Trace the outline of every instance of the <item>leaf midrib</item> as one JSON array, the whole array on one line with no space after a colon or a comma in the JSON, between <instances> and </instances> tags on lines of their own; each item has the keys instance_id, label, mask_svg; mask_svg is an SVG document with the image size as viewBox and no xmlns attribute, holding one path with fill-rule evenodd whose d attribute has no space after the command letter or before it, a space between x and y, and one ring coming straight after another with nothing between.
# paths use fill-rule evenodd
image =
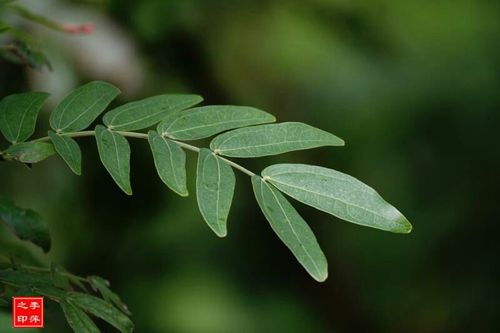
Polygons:
<instances>
[{"instance_id":1,"label":"leaf midrib","mask_svg":"<svg viewBox=\"0 0 500 333\"><path fill-rule=\"evenodd\" d=\"M262 180L261 181L265 187L266 185L279 206L288 223L287 224L290 228L295 237L299 243L299 244L306 254L314 266L318 275L322 277L322 275L315 261L309 253L308 251L301 240L298 236L286 213L276 195L272 189ZM263 193L263 188L261 185L261 197L264 198Z\"/></svg>"},{"instance_id":2,"label":"leaf midrib","mask_svg":"<svg viewBox=\"0 0 500 333\"><path fill-rule=\"evenodd\" d=\"M33 99L30 104L28 108L26 108L26 109L22 116L20 124L18 128L17 136L16 137L14 141L17 142L19 138L21 130L22 129L25 118L33 104L36 102L36 98L33 98Z\"/></svg>"},{"instance_id":3,"label":"leaf midrib","mask_svg":"<svg viewBox=\"0 0 500 333\"><path fill-rule=\"evenodd\" d=\"M215 123L211 123L210 125L206 125L194 126L192 127L170 132L171 127L179 120L182 118L177 118L177 119L173 121L165 131L168 135L173 135L184 132L189 131L205 128L209 128L217 126L223 124L231 124L245 122L245 123L250 121L251 122L257 121L264 118L254 118L242 120L235 120L223 121Z\"/></svg>"},{"instance_id":4,"label":"leaf midrib","mask_svg":"<svg viewBox=\"0 0 500 333\"><path fill-rule=\"evenodd\" d=\"M376 212L371 210L352 203L350 203L344 200L318 192L313 191L297 186L292 185L287 183L281 182L269 176L269 179L273 182L280 184L309 193L317 195L321 197L323 197L339 201L349 206L351 206L355 207L372 214L380 217L384 219L385 220L389 219L388 218ZM331 213L320 207L318 207L319 209L328 213ZM338 213L334 215L338 216ZM297 199L301 202L302 200ZM391 219L389 220L393 220L395 219Z\"/></svg>"},{"instance_id":5,"label":"leaf midrib","mask_svg":"<svg viewBox=\"0 0 500 333\"><path fill-rule=\"evenodd\" d=\"M98 103L104 98L108 96L108 94L103 94L102 96L98 98L95 102L88 107L74 119L65 126L64 128L58 128L60 131L64 131L85 115ZM59 127L60 127L60 123L62 122L62 114L61 117L59 124Z\"/></svg>"}]
</instances>

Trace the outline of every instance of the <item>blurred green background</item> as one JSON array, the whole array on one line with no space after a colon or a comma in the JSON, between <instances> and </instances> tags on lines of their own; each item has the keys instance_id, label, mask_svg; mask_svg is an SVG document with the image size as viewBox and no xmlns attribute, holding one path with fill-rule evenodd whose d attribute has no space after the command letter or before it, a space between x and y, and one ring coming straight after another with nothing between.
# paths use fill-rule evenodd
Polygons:
<instances>
[{"instance_id":1,"label":"blurred green background","mask_svg":"<svg viewBox=\"0 0 500 333\"><path fill-rule=\"evenodd\" d=\"M108 278L133 312L137 332L211 333L244 332L496 332L500 330L498 253L500 165L500 2L463 0L422 1L374 0L231 1L227 0L114 0L106 2L24 1L30 7L63 22L95 22L96 30L89 36L65 36L37 27L29 27L45 46L54 71L37 72L0 61L0 96L28 89L46 90L53 94L52 104L77 85L96 78L110 81L124 90L120 103L159 93L187 92L202 94L208 104L252 105L275 114L280 121L302 121L334 133L346 141L346 147L320 149L243 162L254 172L274 162L300 162L327 166L350 174L369 184L405 214L415 227L411 235L395 235L346 223L298 203L294 204L316 233L329 262L330 277L322 285L311 279L270 229L253 198L248 176L239 175L226 239L218 239L205 224L196 208L195 196L179 198L158 180L146 142L132 142L132 181L134 197L125 197L100 164L93 140L82 138L83 176L76 177L55 157L29 170L10 163L0 163L0 195L12 196L18 205L38 210L49 224L54 238L49 260L58 261L77 274L98 274ZM69 332L60 312L48 313L48 332ZM196 155L188 155L189 193L194 193ZM42 136L48 126L49 107L44 111L38 133ZM5 241L15 249L14 239Z\"/></svg>"}]
</instances>

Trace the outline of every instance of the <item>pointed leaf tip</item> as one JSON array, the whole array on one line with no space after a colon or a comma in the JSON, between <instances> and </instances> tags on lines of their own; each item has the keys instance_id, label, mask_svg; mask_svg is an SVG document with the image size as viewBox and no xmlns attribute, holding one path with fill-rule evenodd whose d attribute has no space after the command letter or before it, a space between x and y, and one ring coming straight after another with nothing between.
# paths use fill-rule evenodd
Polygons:
<instances>
[{"instance_id":1,"label":"pointed leaf tip","mask_svg":"<svg viewBox=\"0 0 500 333\"><path fill-rule=\"evenodd\" d=\"M319 245L314 234L308 225L294 208L278 190L258 176L252 176L252 183L256 199L261 209L273 230L281 240L290 250L299 262L314 279L319 282L325 281L328 276L328 267L326 258Z\"/></svg>"},{"instance_id":2,"label":"pointed leaf tip","mask_svg":"<svg viewBox=\"0 0 500 333\"><path fill-rule=\"evenodd\" d=\"M66 163L71 170L77 175L81 175L81 151L79 146L77 142L73 139L71 137L59 135L52 131L49 131L48 134L50 139L53 144L56 151Z\"/></svg>"},{"instance_id":3,"label":"pointed leaf tip","mask_svg":"<svg viewBox=\"0 0 500 333\"><path fill-rule=\"evenodd\" d=\"M211 150L216 151L221 155L226 156L247 158L274 155L294 151L315 148L325 146L340 146L344 145L344 141L332 134L306 124L297 122L284 122L286 123L268 124L236 129L222 134L216 137L211 141L210 146Z\"/></svg>"},{"instance_id":4,"label":"pointed leaf tip","mask_svg":"<svg viewBox=\"0 0 500 333\"><path fill-rule=\"evenodd\" d=\"M156 131L150 131L148 134L148 139L153 156L156 169L161 180L173 191L182 196L188 196L188 193L186 181L186 167L185 163L186 159L186 155L183 149L176 143L168 139L161 136Z\"/></svg>"},{"instance_id":5,"label":"pointed leaf tip","mask_svg":"<svg viewBox=\"0 0 500 333\"><path fill-rule=\"evenodd\" d=\"M262 171L262 175L281 191L301 202L333 215L344 220L361 225L396 233L409 233L411 229L411 224L397 209L385 201L375 190L353 177L335 170L317 166L301 164L277 164L268 167Z\"/></svg>"},{"instance_id":6,"label":"pointed leaf tip","mask_svg":"<svg viewBox=\"0 0 500 333\"><path fill-rule=\"evenodd\" d=\"M103 125L98 125L96 128L96 134L95 134L100 158L104 166L119 187L128 195L132 195L132 190L130 182L130 147L126 138L119 134L107 129Z\"/></svg>"},{"instance_id":7,"label":"pointed leaf tip","mask_svg":"<svg viewBox=\"0 0 500 333\"><path fill-rule=\"evenodd\" d=\"M270 114L252 107L225 105L212 105L193 108L180 113L173 114L160 123L157 130L161 133L165 133L168 137L179 140L194 140L209 137L227 130L248 126L273 122L276 120L274 116Z\"/></svg>"},{"instance_id":8,"label":"pointed leaf tip","mask_svg":"<svg viewBox=\"0 0 500 333\"><path fill-rule=\"evenodd\" d=\"M199 154L197 172L196 189L198 205L201 213L208 226L220 237L225 237L227 234L227 221L233 197L235 185L235 177L232 168L209 150L204 148L200 150Z\"/></svg>"}]
</instances>

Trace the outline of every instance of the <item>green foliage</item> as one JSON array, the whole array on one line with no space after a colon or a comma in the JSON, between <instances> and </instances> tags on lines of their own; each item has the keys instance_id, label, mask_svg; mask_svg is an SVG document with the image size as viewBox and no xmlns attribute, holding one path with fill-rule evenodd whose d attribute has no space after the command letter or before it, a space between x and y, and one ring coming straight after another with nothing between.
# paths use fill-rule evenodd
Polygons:
<instances>
[{"instance_id":1,"label":"green foliage","mask_svg":"<svg viewBox=\"0 0 500 333\"><path fill-rule=\"evenodd\" d=\"M52 145L42 142L50 139L55 144L56 150L75 173L80 174L80 150L71 137L95 135L100 158L104 166L120 188L128 195L133 194L130 179L130 147L126 137L148 139L158 173L162 181L175 192L183 196L187 195L184 148L199 153L196 186L197 199L200 212L207 224L218 236L223 237L227 235L227 220L232 202L235 185L234 168L251 176L256 198L265 216L280 239L287 245L298 260L317 281L324 281L327 276L327 264L312 231L280 191L306 204L350 222L392 232L407 233L411 231L411 225L401 213L382 199L374 190L352 177L339 172L321 167L297 164L279 164L268 167L262 173L263 179L238 164L221 156L242 157L256 157L279 154L291 151L326 146L342 146L345 142L334 135L306 124L294 122L274 124L262 124L275 121L273 116L254 108L230 106L206 106L183 111L203 99L195 95L159 95L126 104L106 113L103 120L107 127L98 124L94 131L76 132L88 127L120 91L111 85L103 82L91 82L71 92L56 108L51 116L51 126L63 134L49 133L49 137L30 142L13 145L3 153L8 159L12 157L20 161L33 163L47 157L34 148L43 144L47 152ZM214 135L229 130L215 137L210 144L210 149L196 147L176 140L194 140ZM141 133L130 130L147 128L159 123L157 132ZM8 116L6 126L19 128L19 118ZM23 154L11 154L19 149ZM30 153L26 153L27 148L23 145L29 145ZM19 95L28 99L31 95ZM102 283L97 288L102 291Z\"/></svg>"},{"instance_id":2,"label":"green foliage","mask_svg":"<svg viewBox=\"0 0 500 333\"><path fill-rule=\"evenodd\" d=\"M225 237L227 234L227 218L229 214L235 187L235 176L232 168L221 159L208 149L204 148L199 151L196 185L197 200L200 211L203 217L211 229L220 237Z\"/></svg>"},{"instance_id":3,"label":"green foliage","mask_svg":"<svg viewBox=\"0 0 500 333\"><path fill-rule=\"evenodd\" d=\"M0 295L2 303L10 306L11 296L18 295L41 295L59 304L71 328L78 333L101 332L88 314L104 320L122 332L127 333L133 331L133 324L129 317L131 313L123 310L128 308L123 304L117 295L106 286L99 289L103 299L87 293L84 283L93 287L105 279L94 276L84 278L73 275L64 271L17 264L9 267L0 269L0 285L5 289ZM60 281L66 281L61 285Z\"/></svg>"},{"instance_id":4,"label":"green foliage","mask_svg":"<svg viewBox=\"0 0 500 333\"><path fill-rule=\"evenodd\" d=\"M61 301L60 304L68 323L75 333L99 333L100 331L94 323L86 313L82 310L68 301Z\"/></svg>"},{"instance_id":5,"label":"green foliage","mask_svg":"<svg viewBox=\"0 0 500 333\"><path fill-rule=\"evenodd\" d=\"M60 133L78 131L87 128L106 108L112 100L116 98L120 92L120 90L108 83L98 81L94 81L84 85L73 91L63 99L51 114L50 119L50 125L56 132Z\"/></svg>"},{"instance_id":6,"label":"green foliage","mask_svg":"<svg viewBox=\"0 0 500 333\"><path fill-rule=\"evenodd\" d=\"M26 93L16 94L5 97L0 103L0 130L4 136L9 142L14 143L22 142L29 138L34 132L38 114L45 101L49 95L47 93L35 92L30 92Z\"/></svg>"},{"instance_id":7,"label":"green foliage","mask_svg":"<svg viewBox=\"0 0 500 333\"><path fill-rule=\"evenodd\" d=\"M332 134L302 123L292 122L277 124L270 124L238 129L220 135L213 140L210 144L211 149L221 155L233 157L258 157L278 154L298 150L309 149L324 146L340 146L344 145L344 141Z\"/></svg>"},{"instance_id":8,"label":"green foliage","mask_svg":"<svg viewBox=\"0 0 500 333\"><path fill-rule=\"evenodd\" d=\"M252 184L257 201L266 218L269 222L273 230L292 252L298 260L313 278L320 282L325 281L328 275L326 259L311 229L298 213L282 194L270 185L259 176L252 176Z\"/></svg>"},{"instance_id":9,"label":"green foliage","mask_svg":"<svg viewBox=\"0 0 500 333\"><path fill-rule=\"evenodd\" d=\"M132 332L134 326L131 320L123 313L117 309L112 304L94 296L87 294L78 292L68 293L68 301L79 307L83 310L91 314L104 320L119 330L120 332L125 333Z\"/></svg>"},{"instance_id":10,"label":"green foliage","mask_svg":"<svg viewBox=\"0 0 500 333\"><path fill-rule=\"evenodd\" d=\"M43 142L26 142L13 145L3 152L3 158L6 160L15 160L24 163L29 163L27 164L36 163L42 161L56 153L52 144Z\"/></svg>"},{"instance_id":11,"label":"green foliage","mask_svg":"<svg viewBox=\"0 0 500 333\"><path fill-rule=\"evenodd\" d=\"M101 125L96 126L95 134L99 155L104 166L121 189L128 195L132 195L132 191L130 183L130 147L126 138L119 134L108 129Z\"/></svg>"},{"instance_id":12,"label":"green foliage","mask_svg":"<svg viewBox=\"0 0 500 333\"><path fill-rule=\"evenodd\" d=\"M148 140L152 151L157 172L161 180L173 191L182 196L187 196L188 192L186 182L186 166L185 168L186 155L183 149L177 144L161 136L155 131L150 131L148 135Z\"/></svg>"},{"instance_id":13,"label":"green foliage","mask_svg":"<svg viewBox=\"0 0 500 333\"><path fill-rule=\"evenodd\" d=\"M32 210L28 210L18 207L8 200L0 199L0 220L7 224L18 237L23 240L29 241L43 249L46 252L50 250L51 242L50 234L47 226L36 212Z\"/></svg>"},{"instance_id":14,"label":"green foliage","mask_svg":"<svg viewBox=\"0 0 500 333\"><path fill-rule=\"evenodd\" d=\"M11 296L42 295L53 301L57 302L61 307L71 328L76 332L100 332L86 312L102 319L114 326L122 332L132 332L133 324L129 318L131 314L127 307L115 293L109 289L109 282L98 276L90 276L86 279L67 272L60 266L52 264L50 268L23 265L12 258L10 262L0 262L0 306L10 307ZM50 249L51 243L50 235L47 226L36 212L19 208L9 201L1 199L0 204L0 220L7 224L19 238L37 245L46 252ZM84 285L86 284L101 294L102 299L87 293L89 289Z\"/></svg>"},{"instance_id":15,"label":"green foliage","mask_svg":"<svg viewBox=\"0 0 500 333\"><path fill-rule=\"evenodd\" d=\"M397 233L410 233L411 225L405 217L395 208L382 199L377 192L353 177L337 171L321 167L301 164L277 164L264 169L262 173L263 177L280 190L297 200L345 220L362 225Z\"/></svg>"},{"instance_id":16,"label":"green foliage","mask_svg":"<svg viewBox=\"0 0 500 333\"><path fill-rule=\"evenodd\" d=\"M249 107L221 105L223 106L208 106L195 108L188 110L180 115L174 115L165 119L158 127L159 133L170 138L180 140L194 140L209 137L227 130L242 127L272 122L276 121L275 117L263 111Z\"/></svg>"},{"instance_id":17,"label":"green foliage","mask_svg":"<svg viewBox=\"0 0 500 333\"><path fill-rule=\"evenodd\" d=\"M61 135L53 132L54 131L49 131L48 134L53 145L56 151L63 159L67 164L70 169L77 175L81 175L81 151L76 141L70 137Z\"/></svg>"},{"instance_id":18,"label":"green foliage","mask_svg":"<svg viewBox=\"0 0 500 333\"><path fill-rule=\"evenodd\" d=\"M120 297L109 288L110 282L98 276L88 276L88 280L94 290L98 291L105 300L115 305L119 309L130 317L131 313L126 305L120 298Z\"/></svg>"},{"instance_id":19,"label":"green foliage","mask_svg":"<svg viewBox=\"0 0 500 333\"><path fill-rule=\"evenodd\" d=\"M103 118L103 123L109 128L114 130L129 131L144 129L156 124L169 115L185 109L201 102L202 98L196 95L160 95L147 98L143 100L129 103L119 107L106 113Z\"/></svg>"},{"instance_id":20,"label":"green foliage","mask_svg":"<svg viewBox=\"0 0 500 333\"><path fill-rule=\"evenodd\" d=\"M106 113L103 118L104 125L97 125L94 130L86 130L120 92L117 88L107 83L96 81L87 84L71 92L52 112L50 122L52 128L47 137L25 142L33 133L37 114L47 94L31 93L8 96L1 101L2 132L12 144L0 153L4 160L15 160L25 163L36 163L57 152L76 175L81 174L81 152L75 138L95 135L99 155L103 165L122 191L131 196L130 165L131 151L127 138L148 139L158 176L168 187L181 196L188 196L186 173L186 149L198 153L196 184L196 196L201 216L218 237L227 236L227 220L232 203L236 180L233 168L250 176L256 200L272 229L310 275L317 281L325 281L328 275L327 262L312 230L282 193L286 194L306 204L350 222L392 232L407 233L411 231L411 225L399 211L381 198L374 190L352 177L331 169L303 164L275 164L264 169L261 177L223 156L251 158L325 146L342 146L345 142L334 135L306 124L293 122L274 124L275 118L268 113L249 107L227 106L207 106L188 109L203 100L198 95L159 95L126 104ZM54 264L50 269L34 274L15 266L0 270L0 281L9 286L24 288L58 301L70 325L75 332L100 332L88 314L103 319L121 332L131 332L133 328L128 309L119 296L110 290L108 281L98 277L79 278L67 272ZM20 238L31 241L45 250L50 246L50 239L38 216L9 204L0 204L0 217L11 226ZM179 140L194 140L214 136L209 148L200 148ZM86 284L103 297L97 297L89 293ZM157 124L157 131L137 132L133 130L146 130Z\"/></svg>"}]
</instances>

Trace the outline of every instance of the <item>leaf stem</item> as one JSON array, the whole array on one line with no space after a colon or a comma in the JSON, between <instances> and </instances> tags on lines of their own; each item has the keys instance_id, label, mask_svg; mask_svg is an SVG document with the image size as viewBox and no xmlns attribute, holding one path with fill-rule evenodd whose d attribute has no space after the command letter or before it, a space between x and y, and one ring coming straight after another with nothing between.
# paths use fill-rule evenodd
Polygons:
<instances>
[{"instance_id":1,"label":"leaf stem","mask_svg":"<svg viewBox=\"0 0 500 333\"><path fill-rule=\"evenodd\" d=\"M51 269L49 268L33 266L24 264L20 264L20 267L26 270L49 273L51 272ZM88 282L88 280L87 279L73 274L68 272L59 272L59 274L60 274L67 277L76 279L83 282Z\"/></svg>"},{"instance_id":2,"label":"leaf stem","mask_svg":"<svg viewBox=\"0 0 500 333\"><path fill-rule=\"evenodd\" d=\"M219 155L216 156L222 160L229 165L251 177L255 175L255 173L234 162ZM142 139L148 139L148 134L144 133L124 131L113 131L116 133L126 137ZM91 130L87 131L74 132L62 133L58 135L65 136L74 138L79 137L86 137L95 135L95 131ZM169 140L175 143L181 147L187 150L193 151L199 154L200 148L189 144L166 137ZM48 141L51 139L47 136L31 141L32 142L41 142Z\"/></svg>"}]
</instances>

